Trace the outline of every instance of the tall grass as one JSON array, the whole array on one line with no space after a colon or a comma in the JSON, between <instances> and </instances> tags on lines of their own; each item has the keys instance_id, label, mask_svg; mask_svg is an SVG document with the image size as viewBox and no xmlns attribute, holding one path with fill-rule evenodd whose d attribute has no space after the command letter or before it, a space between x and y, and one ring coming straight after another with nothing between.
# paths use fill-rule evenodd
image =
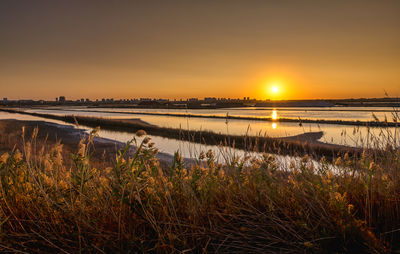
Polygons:
<instances>
[{"instance_id":1,"label":"tall grass","mask_svg":"<svg viewBox=\"0 0 400 254\"><path fill-rule=\"evenodd\" d=\"M102 167L93 156L93 140L97 131L82 139L76 152L67 157L60 142L49 146L37 139L37 129L27 138L24 132L21 138L23 145L0 155L0 250L15 252L61 252L65 253L124 252L240 252L258 253L279 252L285 253L301 252L364 252L379 253L400 248L400 149L395 146L387 146L379 150L366 150L360 155L338 157L333 163L324 158L315 164L308 155L283 168L272 154L265 154L261 156L240 158L233 156L229 163L219 164L211 151L199 154L198 163L187 167L178 152L169 167L161 167L156 157L157 149L148 137L138 144L135 138L116 154L113 167ZM141 136L146 134L141 131L136 134Z\"/></svg>"}]
</instances>

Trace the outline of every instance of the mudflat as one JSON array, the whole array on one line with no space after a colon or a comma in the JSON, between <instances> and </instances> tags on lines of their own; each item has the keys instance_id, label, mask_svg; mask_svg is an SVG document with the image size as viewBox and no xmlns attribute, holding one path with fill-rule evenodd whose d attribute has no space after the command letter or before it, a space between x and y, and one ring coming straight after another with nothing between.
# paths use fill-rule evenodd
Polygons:
<instances>
[{"instance_id":1,"label":"mudflat","mask_svg":"<svg viewBox=\"0 0 400 254\"><path fill-rule=\"evenodd\" d=\"M52 145L58 143L63 144L63 152L67 154L76 152L79 147L79 141L88 137L88 133L84 129L76 128L70 125L63 125L42 121L25 121L10 119L0 120L0 153L16 148L23 150L23 142L31 142L32 136L36 127L38 130L35 141L43 145ZM124 143L109 139L99 137L95 137L93 140L92 155L94 160L100 161L103 163L108 164L112 163L118 151L126 145ZM162 164L167 164L172 161L173 157L170 155L163 153L159 153L157 157ZM133 153L136 151L136 147L132 146L130 152Z\"/></svg>"}]
</instances>

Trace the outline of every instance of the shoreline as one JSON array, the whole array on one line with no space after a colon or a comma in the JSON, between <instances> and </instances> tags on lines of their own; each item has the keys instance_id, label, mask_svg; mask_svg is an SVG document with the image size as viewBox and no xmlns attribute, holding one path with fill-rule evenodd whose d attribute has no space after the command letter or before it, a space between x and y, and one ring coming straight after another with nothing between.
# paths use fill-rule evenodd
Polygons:
<instances>
[{"instance_id":1,"label":"shoreline","mask_svg":"<svg viewBox=\"0 0 400 254\"><path fill-rule=\"evenodd\" d=\"M360 148L356 148L332 144L323 143L316 140L323 132L301 134L293 137L276 138L266 137L257 137L241 135L228 135L204 131L198 131L167 128L139 123L123 121L112 119L75 116L64 116L36 113L32 113L21 111L8 110L5 112L22 114L63 121L63 122L75 124L77 122L81 125L94 128L99 127L104 130L119 131L131 133L135 133L139 130L144 130L150 135L209 145L222 146L227 146L247 151L258 152L263 152L282 155L301 156L308 154L312 155L318 158L325 157L332 159L342 154L348 153L351 154L358 154L363 150Z\"/></svg>"},{"instance_id":2,"label":"shoreline","mask_svg":"<svg viewBox=\"0 0 400 254\"><path fill-rule=\"evenodd\" d=\"M141 115L166 116L178 117L199 118L217 119L236 120L258 121L277 122L297 123L300 124L304 123L327 124L353 126L380 127L399 127L399 122L371 121L360 121L334 120L312 119L305 119L297 118L299 119L289 118L280 118L274 119L271 117L257 117L235 116L202 115L187 113L179 114L181 113L168 113L146 112L134 112L114 111L98 110L94 111L88 110L79 110L79 112L85 112L108 113L126 114ZM59 111L60 109L43 108L44 110L48 110ZM76 112L76 110L66 109L61 110L66 111ZM5 111L14 109L0 109L0 110Z\"/></svg>"},{"instance_id":3,"label":"shoreline","mask_svg":"<svg viewBox=\"0 0 400 254\"><path fill-rule=\"evenodd\" d=\"M69 151L73 151L78 148L80 140L89 136L85 129L67 125L63 125L46 121L5 119L0 119L0 130L7 133L3 136L21 137L22 131L22 127L25 127L25 136L29 138L34 128L38 128L39 139L48 140L55 143L60 141L63 145L67 146ZM94 156L99 159L105 155L110 159L121 149L125 147L126 143L107 138L95 136L93 140L94 148ZM161 152L159 152L156 157L158 158L161 163L166 164L172 163L173 155ZM131 155L136 151L137 147L132 144L128 153ZM0 142L0 151L6 146ZM193 160L185 159L186 162L190 162Z\"/></svg>"},{"instance_id":4,"label":"shoreline","mask_svg":"<svg viewBox=\"0 0 400 254\"><path fill-rule=\"evenodd\" d=\"M263 107L253 106L243 106L241 107L232 107L210 108L186 108L192 110L198 110L217 109L221 110L226 109L243 110L241 111L252 110L257 110L276 109L282 111L321 111L344 112L385 112L389 113L394 111L393 110L379 109L372 109L374 110L366 109L340 109L343 107L349 107L358 108L367 107L382 108L388 106L335 106L329 107L307 106L299 106L295 107L287 106L267 106ZM162 109L169 109L173 110L180 109L187 109L185 108L153 108L151 107L147 108L131 106L125 106L127 107L121 106L86 106L82 105L79 107L84 107L92 109L100 108L119 109L155 109L153 110ZM42 107L38 107L33 107L31 108L56 110L58 109ZM396 106L391 108L397 108Z\"/></svg>"}]
</instances>

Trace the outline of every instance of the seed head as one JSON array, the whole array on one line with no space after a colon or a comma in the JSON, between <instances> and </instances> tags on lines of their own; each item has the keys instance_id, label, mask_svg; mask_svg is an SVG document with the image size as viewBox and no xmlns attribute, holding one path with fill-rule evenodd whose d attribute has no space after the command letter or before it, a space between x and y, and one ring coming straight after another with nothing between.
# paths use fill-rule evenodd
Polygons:
<instances>
[{"instance_id":1,"label":"seed head","mask_svg":"<svg viewBox=\"0 0 400 254\"><path fill-rule=\"evenodd\" d=\"M143 130L139 130L136 132L136 136L140 137L148 134Z\"/></svg>"}]
</instances>

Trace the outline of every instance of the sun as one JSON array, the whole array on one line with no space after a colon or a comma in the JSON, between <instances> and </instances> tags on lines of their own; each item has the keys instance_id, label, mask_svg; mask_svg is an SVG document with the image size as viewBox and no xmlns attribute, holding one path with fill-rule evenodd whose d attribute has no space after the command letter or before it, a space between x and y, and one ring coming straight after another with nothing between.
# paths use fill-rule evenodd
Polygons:
<instances>
[{"instance_id":1,"label":"sun","mask_svg":"<svg viewBox=\"0 0 400 254\"><path fill-rule=\"evenodd\" d=\"M287 97L288 89L288 84L287 80L283 77L268 77L270 78L265 78L260 82L262 82L259 87L259 91L262 95L264 99L269 100L282 100Z\"/></svg>"},{"instance_id":2,"label":"sun","mask_svg":"<svg viewBox=\"0 0 400 254\"><path fill-rule=\"evenodd\" d=\"M279 92L279 88L278 85L273 85L271 88L272 95L273 94L277 94Z\"/></svg>"},{"instance_id":3,"label":"sun","mask_svg":"<svg viewBox=\"0 0 400 254\"><path fill-rule=\"evenodd\" d=\"M282 87L281 82L277 81L267 82L265 89L266 89L266 95L267 93L269 97L276 99L281 96L282 92Z\"/></svg>"}]
</instances>

